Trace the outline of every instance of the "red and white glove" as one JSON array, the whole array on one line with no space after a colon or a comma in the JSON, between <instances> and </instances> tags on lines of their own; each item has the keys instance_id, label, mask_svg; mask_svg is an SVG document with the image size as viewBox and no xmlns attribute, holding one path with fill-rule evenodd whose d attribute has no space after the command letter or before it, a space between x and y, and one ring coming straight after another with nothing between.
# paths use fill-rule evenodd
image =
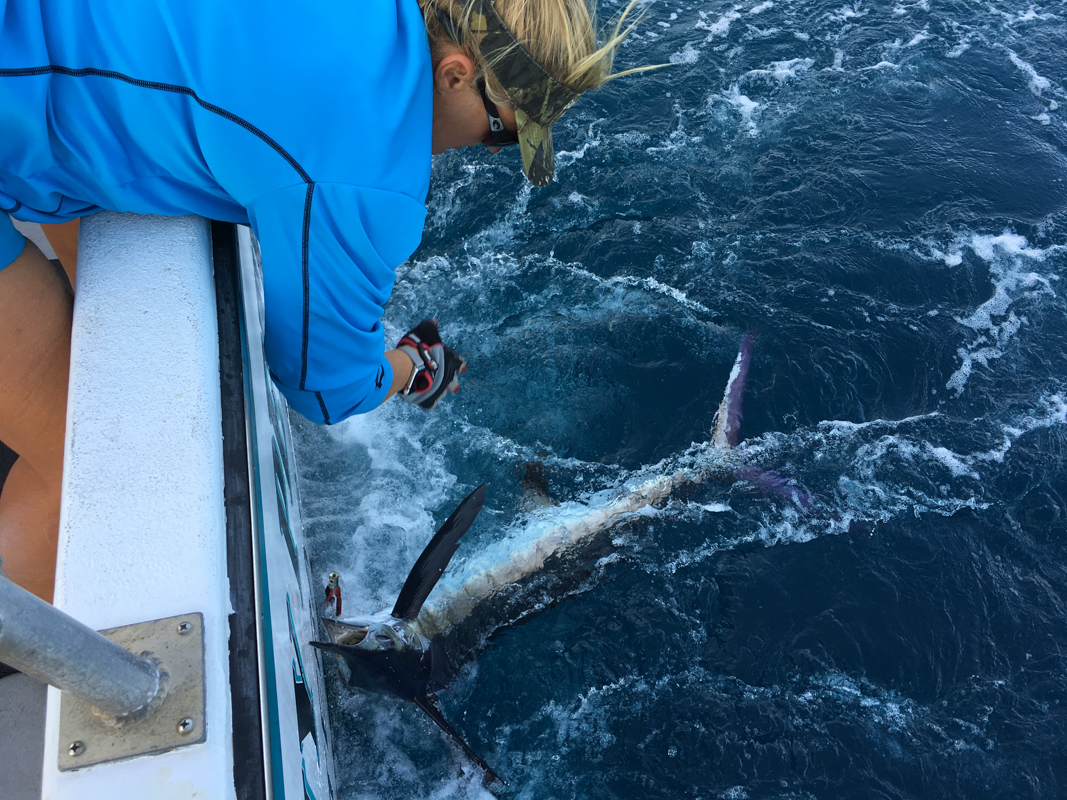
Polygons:
<instances>
[{"instance_id":1,"label":"red and white glove","mask_svg":"<svg viewBox=\"0 0 1067 800\"><path fill-rule=\"evenodd\" d=\"M442 343L438 330L438 322L432 318L421 322L398 341L397 349L408 355L415 365L415 370L404 389L398 393L407 402L416 404L427 410L434 409L446 391L454 394L458 389L458 375L466 371L465 359Z\"/></svg>"}]
</instances>

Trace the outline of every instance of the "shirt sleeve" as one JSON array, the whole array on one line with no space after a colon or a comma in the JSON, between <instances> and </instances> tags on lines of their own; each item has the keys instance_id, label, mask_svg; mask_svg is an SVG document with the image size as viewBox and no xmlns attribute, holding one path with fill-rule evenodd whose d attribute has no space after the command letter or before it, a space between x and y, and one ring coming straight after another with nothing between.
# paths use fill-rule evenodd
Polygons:
<instances>
[{"instance_id":1,"label":"shirt sleeve","mask_svg":"<svg viewBox=\"0 0 1067 800\"><path fill-rule=\"evenodd\" d=\"M11 264L22 252L26 243L25 237L15 228L8 214L0 212L0 270Z\"/></svg>"},{"instance_id":2,"label":"shirt sleeve","mask_svg":"<svg viewBox=\"0 0 1067 800\"><path fill-rule=\"evenodd\" d=\"M329 424L376 408L385 398L392 381L392 370L384 355L385 347L381 316L395 279L395 268L413 252L420 241L426 213L423 204L402 193L343 184L319 182L287 187L257 198L248 205L249 220L260 243L263 265L266 357L273 379L295 410L312 421Z\"/></svg>"}]
</instances>

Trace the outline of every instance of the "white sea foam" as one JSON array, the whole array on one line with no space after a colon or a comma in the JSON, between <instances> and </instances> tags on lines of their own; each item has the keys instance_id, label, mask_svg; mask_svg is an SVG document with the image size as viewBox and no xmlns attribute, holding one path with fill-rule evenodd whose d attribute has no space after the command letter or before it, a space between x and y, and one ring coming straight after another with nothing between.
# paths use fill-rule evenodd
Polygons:
<instances>
[{"instance_id":1,"label":"white sea foam","mask_svg":"<svg viewBox=\"0 0 1067 800\"><path fill-rule=\"evenodd\" d=\"M920 421L934 419L941 415L937 411L925 414L908 417L898 420L884 420L880 419L863 422L854 422L842 420L826 420L819 423L816 429L832 437L840 437L853 436L856 432L874 429L879 430L888 429L893 430L899 427Z\"/></svg>"},{"instance_id":2,"label":"white sea foam","mask_svg":"<svg viewBox=\"0 0 1067 800\"><path fill-rule=\"evenodd\" d=\"M748 96L741 94L738 84L733 84L728 91L723 93L720 97L737 110L740 115L743 128L749 136L758 136L758 130L755 120L756 113L760 106L758 102L752 101Z\"/></svg>"},{"instance_id":3,"label":"white sea foam","mask_svg":"<svg viewBox=\"0 0 1067 800\"><path fill-rule=\"evenodd\" d=\"M971 37L968 35L947 52L946 55L949 58L957 58L959 57L970 48Z\"/></svg>"},{"instance_id":4,"label":"white sea foam","mask_svg":"<svg viewBox=\"0 0 1067 800\"><path fill-rule=\"evenodd\" d=\"M590 149L595 149L601 146L603 142L603 136L598 123L594 123L587 127L586 135L578 138L583 142L579 147L573 150L557 150L555 154L555 163L557 175L562 167L567 167L583 159ZM526 205L525 203L520 207L516 207L516 213L520 211L525 212ZM522 185L528 189L527 182Z\"/></svg>"},{"instance_id":5,"label":"white sea foam","mask_svg":"<svg viewBox=\"0 0 1067 800\"><path fill-rule=\"evenodd\" d=\"M1059 393L1051 393L1043 396L1036 402L1033 410L1013 418L1007 423L1001 425L1002 436L1000 442L988 450L962 455L953 453L952 458L959 464L961 469L975 471L984 463L1003 463L1005 456L1018 439L1035 430L1067 424L1067 400Z\"/></svg>"},{"instance_id":6,"label":"white sea foam","mask_svg":"<svg viewBox=\"0 0 1067 800\"><path fill-rule=\"evenodd\" d=\"M899 3L894 7L892 13L896 16L903 16L909 13L910 10L916 10L924 12L928 12L930 9L928 0L919 0L909 6Z\"/></svg>"},{"instance_id":7,"label":"white sea foam","mask_svg":"<svg viewBox=\"0 0 1067 800\"><path fill-rule=\"evenodd\" d=\"M925 705L893 689L888 689L866 679L837 670L830 670L807 677L796 676L788 685L767 689L751 687L750 692L774 692L776 699L784 694L794 705L796 712L791 722L798 728L810 727L821 731L828 713L835 718L850 717L863 723L857 729L881 728L910 740L921 738L947 754L962 749L987 749L993 746L986 733L989 720L989 707L979 708L972 719L960 719L956 709L950 714L942 710L942 704Z\"/></svg>"},{"instance_id":8,"label":"white sea foam","mask_svg":"<svg viewBox=\"0 0 1067 800\"><path fill-rule=\"evenodd\" d=\"M696 63L699 59L700 55L699 51L691 42L687 42L683 49L672 54L669 58L670 63L682 63L691 64Z\"/></svg>"},{"instance_id":9,"label":"white sea foam","mask_svg":"<svg viewBox=\"0 0 1067 800\"><path fill-rule=\"evenodd\" d=\"M459 193L474 182L478 169L477 165L465 164L460 167L461 176L453 181L440 181L443 185L442 191L435 192L428 207L428 213L427 228L442 228L446 226L449 220L461 212L462 205L458 199ZM451 156L443 156L442 162L447 159Z\"/></svg>"},{"instance_id":10,"label":"white sea foam","mask_svg":"<svg viewBox=\"0 0 1067 800\"><path fill-rule=\"evenodd\" d=\"M645 145L649 142L651 137L645 133L629 131L612 135L614 139L630 147L637 147Z\"/></svg>"},{"instance_id":11,"label":"white sea foam","mask_svg":"<svg viewBox=\"0 0 1067 800\"><path fill-rule=\"evenodd\" d=\"M806 693L811 700L820 697L851 709L853 713L858 713L892 731L900 731L913 724L919 710L915 702L895 691L883 689L861 678L855 678L839 671L832 671L819 675L813 676L810 682L813 688Z\"/></svg>"},{"instance_id":12,"label":"white sea foam","mask_svg":"<svg viewBox=\"0 0 1067 800\"><path fill-rule=\"evenodd\" d=\"M875 420L863 423L826 421L800 437L814 448L813 457L817 460L845 461L850 465L837 481L834 524L818 526L801 517L791 523L785 513L780 524L769 519L760 537L767 545L783 541L803 541L808 537L847 530L854 519L869 522L873 520L887 521L905 515L921 516L930 513L949 516L965 508L980 510L989 506L975 492L973 483L952 489L945 482L936 493L929 493L913 481L900 479L904 474L944 475L944 480L957 481L962 478L970 482L982 480L982 464L1001 459L1015 437L1003 433L990 449L971 453L962 453L931 439L931 433L944 427L931 428L930 423L941 418L937 411L900 420ZM762 439L767 451L762 459L773 462L777 447L795 441L793 437L765 435ZM1055 419L1064 404L1049 403L1049 412L1040 419ZM1015 425L1020 431L1034 423L1021 424L1016 420Z\"/></svg>"},{"instance_id":13,"label":"white sea foam","mask_svg":"<svg viewBox=\"0 0 1067 800\"><path fill-rule=\"evenodd\" d=\"M1043 261L1046 256L1046 251L1031 247L1024 236L1006 232L998 236L984 235L973 235L970 241L970 245L976 254L984 260L991 262L995 260L999 250L1010 256L1020 256Z\"/></svg>"},{"instance_id":14,"label":"white sea foam","mask_svg":"<svg viewBox=\"0 0 1067 800\"><path fill-rule=\"evenodd\" d=\"M1024 434L1034 430L1067 424L1067 398L1058 393L1051 393L1040 399L1034 412L1026 414L1013 425L1003 427L1006 435L1012 442Z\"/></svg>"},{"instance_id":15,"label":"white sea foam","mask_svg":"<svg viewBox=\"0 0 1067 800\"><path fill-rule=\"evenodd\" d=\"M774 7L774 3L773 0L764 0L764 1L755 6L748 11L748 14L755 15L762 13L762 12Z\"/></svg>"},{"instance_id":16,"label":"white sea foam","mask_svg":"<svg viewBox=\"0 0 1067 800\"><path fill-rule=\"evenodd\" d=\"M749 77L758 78L769 78L781 83L797 77L801 73L809 70L814 63L814 58L796 58L788 60L773 62L766 68L762 69L750 70L742 76L742 80Z\"/></svg>"},{"instance_id":17,"label":"white sea foam","mask_svg":"<svg viewBox=\"0 0 1067 800\"><path fill-rule=\"evenodd\" d=\"M722 503L708 503L706 504L694 504L700 509L712 513L720 513L733 511L732 509L728 504Z\"/></svg>"},{"instance_id":18,"label":"white sea foam","mask_svg":"<svg viewBox=\"0 0 1067 800\"><path fill-rule=\"evenodd\" d=\"M1037 73L1036 69L1031 65L1020 58L1015 52L1008 50L1009 57L1014 65L1027 76L1029 89L1036 96L1041 96L1043 92L1051 87L1051 82L1046 78Z\"/></svg>"},{"instance_id":19,"label":"white sea foam","mask_svg":"<svg viewBox=\"0 0 1067 800\"><path fill-rule=\"evenodd\" d=\"M968 464L969 459L961 456L944 447L936 447L926 442L927 454L945 466L954 477L970 477L977 480L980 476Z\"/></svg>"},{"instance_id":20,"label":"white sea foam","mask_svg":"<svg viewBox=\"0 0 1067 800\"><path fill-rule=\"evenodd\" d=\"M957 237L952 243L947 252L941 249L942 245L934 240L929 238L922 239L923 244L929 249L925 252L918 248L914 248L910 243L903 243L901 249L915 253L919 257L942 261L945 265L952 267L959 266L963 259L963 249L969 246L969 238L965 239Z\"/></svg>"},{"instance_id":21,"label":"white sea foam","mask_svg":"<svg viewBox=\"0 0 1067 800\"><path fill-rule=\"evenodd\" d=\"M483 228L471 237L467 244L467 251L472 254L493 253L508 249L507 245L514 241L516 229L515 222L523 218L531 201L533 186L527 181L522 181L512 200L497 218L496 222ZM598 136L595 141L586 140L582 147L575 151L557 151L555 163L557 175L569 165L582 158L589 147L600 145L600 140Z\"/></svg>"},{"instance_id":22,"label":"white sea foam","mask_svg":"<svg viewBox=\"0 0 1067 800\"><path fill-rule=\"evenodd\" d=\"M872 65L861 69L861 71L892 69L896 70L900 69L900 65L884 60Z\"/></svg>"},{"instance_id":23,"label":"white sea foam","mask_svg":"<svg viewBox=\"0 0 1067 800\"><path fill-rule=\"evenodd\" d=\"M960 265L962 262L962 253L957 251L949 254L939 254L943 259L945 264L951 267Z\"/></svg>"},{"instance_id":24,"label":"white sea foam","mask_svg":"<svg viewBox=\"0 0 1067 800\"><path fill-rule=\"evenodd\" d=\"M914 35L913 38L903 47L908 48L913 47L931 38L927 28L922 31Z\"/></svg>"},{"instance_id":25,"label":"white sea foam","mask_svg":"<svg viewBox=\"0 0 1067 800\"><path fill-rule=\"evenodd\" d=\"M731 24L742 16L739 12L740 6L734 6L733 9L723 14L714 22L707 22L707 12L699 11L700 20L693 26L697 29L708 31L707 42L718 37L723 37L728 34Z\"/></svg>"},{"instance_id":26,"label":"white sea foam","mask_svg":"<svg viewBox=\"0 0 1067 800\"><path fill-rule=\"evenodd\" d=\"M950 377L946 387L960 397L976 365L987 367L991 361L1001 357L1007 344L1012 340L1026 321L1025 317L1016 313L1015 304L1022 299L1037 300L1041 295L1056 296L1051 284L1056 276L1046 276L1028 269L1026 265L1028 261L1043 262L1049 251L1031 247L1024 237L1008 232L997 236L973 234L968 244L976 255L990 264L990 273L993 280L993 295L966 317L956 317L957 322L979 334L970 345L957 349L962 364Z\"/></svg>"},{"instance_id":27,"label":"white sea foam","mask_svg":"<svg viewBox=\"0 0 1067 800\"><path fill-rule=\"evenodd\" d=\"M863 9L858 2L851 5L842 6L835 11L830 13L830 19L836 21L848 21L864 17L869 13L867 9Z\"/></svg>"},{"instance_id":28,"label":"white sea foam","mask_svg":"<svg viewBox=\"0 0 1067 800\"><path fill-rule=\"evenodd\" d=\"M1003 354L999 349L991 347L984 347L968 350L964 348L958 348L957 354L962 364L950 377L945 387L954 392L957 398L961 395L967 382L972 374L975 364L988 367L990 361L998 358Z\"/></svg>"},{"instance_id":29,"label":"white sea foam","mask_svg":"<svg viewBox=\"0 0 1067 800\"><path fill-rule=\"evenodd\" d=\"M822 421L813 433L804 437L817 446L816 458L840 458L844 453L853 467L837 481L840 499L868 520L873 516L885 520L904 513L935 513L949 515L963 508L981 509L988 506L965 487L951 493L946 486L938 496L930 496L912 486L893 482L902 464L911 472L934 476L942 469L953 479L984 480L986 465L1002 462L1017 440L1034 430L1067 425L1067 400L1061 392L1049 392L1036 401L1032 410L1013 414L990 430L988 447L970 452L962 452L931 440L932 433L944 429L944 424L931 429L930 423L943 417L937 412L896 420L875 420L863 423ZM764 436L766 446L774 445L776 437Z\"/></svg>"},{"instance_id":30,"label":"white sea foam","mask_svg":"<svg viewBox=\"0 0 1067 800\"><path fill-rule=\"evenodd\" d=\"M1032 5L1026 12L1018 15L1010 20L1008 24L1015 24L1036 21L1034 20L1046 21L1057 18L1051 13L1038 13Z\"/></svg>"},{"instance_id":31,"label":"white sea foam","mask_svg":"<svg viewBox=\"0 0 1067 800\"><path fill-rule=\"evenodd\" d=\"M780 28L776 27L771 27L765 29L750 25L743 37L743 41L749 41L774 37L780 32Z\"/></svg>"},{"instance_id":32,"label":"white sea foam","mask_svg":"<svg viewBox=\"0 0 1067 800\"><path fill-rule=\"evenodd\" d=\"M574 273L605 287L626 286L644 289L670 298L687 308L705 314L713 313L706 306L689 298L686 293L650 277L642 278L626 275L613 277L605 279L579 267L572 266L568 268Z\"/></svg>"},{"instance_id":33,"label":"white sea foam","mask_svg":"<svg viewBox=\"0 0 1067 800\"><path fill-rule=\"evenodd\" d=\"M743 535L724 541L715 541L709 540L695 548L680 551L663 565L662 570L667 574L674 574L679 570L702 562L722 552L731 550L743 544L747 544L757 541L757 533Z\"/></svg>"},{"instance_id":34,"label":"white sea foam","mask_svg":"<svg viewBox=\"0 0 1067 800\"><path fill-rule=\"evenodd\" d=\"M837 481L837 493L842 503L867 520L875 519L886 521L908 514L918 516L930 513L950 516L965 508L979 510L987 508L989 504L977 498L972 491L961 490L956 494L932 495L910 482L901 482L897 476L903 471L929 473L930 467L937 463L954 477L975 477L968 474L970 456L953 453L924 440L925 432L915 441L904 432L884 435L856 447L850 456L854 465L850 474L842 475Z\"/></svg>"}]
</instances>

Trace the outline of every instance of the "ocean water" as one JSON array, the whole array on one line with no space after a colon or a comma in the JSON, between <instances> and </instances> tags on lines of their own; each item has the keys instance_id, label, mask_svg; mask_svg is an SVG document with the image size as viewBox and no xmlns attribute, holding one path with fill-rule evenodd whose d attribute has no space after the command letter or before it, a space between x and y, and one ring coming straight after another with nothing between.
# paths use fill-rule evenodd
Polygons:
<instances>
[{"instance_id":1,"label":"ocean water","mask_svg":"<svg viewBox=\"0 0 1067 800\"><path fill-rule=\"evenodd\" d=\"M447 716L510 784L504 795L522 798L1051 798L1067 797L1067 23L1067 6L1051 0L665 2L646 6L648 18L619 55L618 67L669 62L659 71L618 81L583 99L556 128L557 181L542 191L526 186L515 153L452 153L435 161L425 242L399 275L385 321L390 340L423 316L437 316L446 340L470 362L460 393L431 414L393 400L377 412L325 430L294 419L312 568L341 571L347 613L390 606L416 556L457 502L480 482L489 482L487 504L445 577L454 580L536 528L521 504L521 465L540 458L560 507L537 512L542 523L660 465L705 439L743 333L758 329L742 428L742 458L803 485L820 499L817 513L737 485L711 483L618 531L614 552L574 594L504 634L442 697ZM341 798L487 798L478 775L418 710L395 699L350 692L328 668ZM605 20L622 6L603 3Z\"/></svg>"}]
</instances>

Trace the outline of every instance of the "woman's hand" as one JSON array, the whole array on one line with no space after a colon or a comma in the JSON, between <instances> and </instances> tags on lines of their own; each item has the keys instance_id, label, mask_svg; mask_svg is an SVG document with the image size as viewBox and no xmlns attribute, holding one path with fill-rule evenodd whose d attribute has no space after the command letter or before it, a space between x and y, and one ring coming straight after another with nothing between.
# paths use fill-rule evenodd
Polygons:
<instances>
[{"instance_id":1,"label":"woman's hand","mask_svg":"<svg viewBox=\"0 0 1067 800\"><path fill-rule=\"evenodd\" d=\"M437 320L429 319L421 322L400 339L395 352L402 352L413 362L414 370L398 393L407 402L416 404L427 410L434 409L446 392L453 393L458 391L459 375L467 370L464 358L443 344L440 337Z\"/></svg>"}]
</instances>

